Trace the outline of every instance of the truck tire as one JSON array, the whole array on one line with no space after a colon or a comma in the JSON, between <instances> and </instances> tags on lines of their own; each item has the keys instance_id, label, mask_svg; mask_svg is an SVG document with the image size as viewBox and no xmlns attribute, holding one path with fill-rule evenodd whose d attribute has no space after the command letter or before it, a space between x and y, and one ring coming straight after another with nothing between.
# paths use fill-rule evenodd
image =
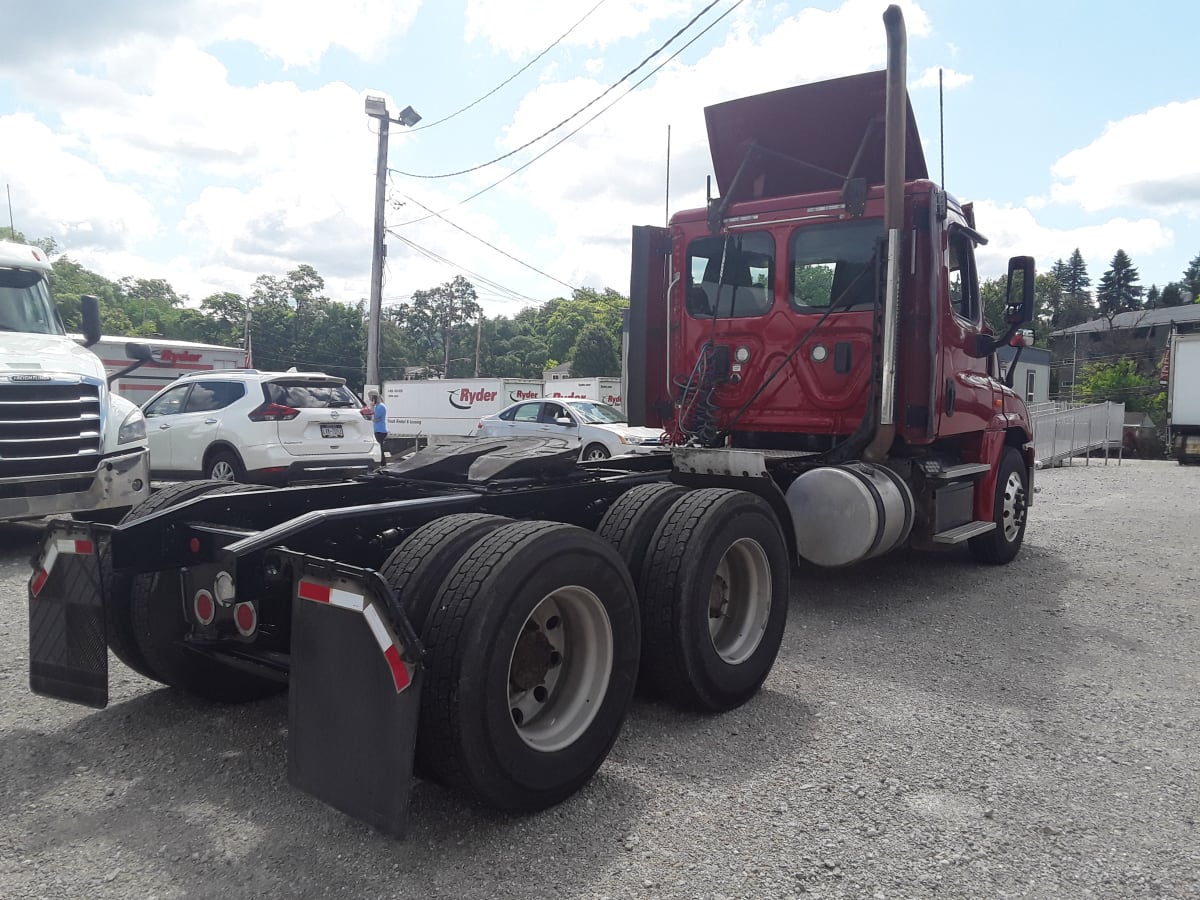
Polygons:
<instances>
[{"instance_id":1,"label":"truck tire","mask_svg":"<svg viewBox=\"0 0 1200 900\"><path fill-rule=\"evenodd\" d=\"M225 703L242 703L276 694L286 689L285 683L230 669L184 646L182 640L189 627L182 608L177 571L167 570L137 576L133 579L129 605L134 638L155 680L203 699ZM261 490L261 486L222 482L218 483L206 482L207 489L192 496L232 493L250 490Z\"/></svg>"},{"instance_id":2,"label":"truck tire","mask_svg":"<svg viewBox=\"0 0 1200 900\"><path fill-rule=\"evenodd\" d=\"M150 667L135 640L130 608L133 576L112 571L111 550L108 537L101 537L97 549L101 578L107 598L105 609L106 621L106 635L109 647L117 658L130 669L147 678L159 681L163 680ZM216 488L225 486L225 482L207 481L194 481L173 484L154 493L131 509L121 520L122 524L136 521L158 511L184 502Z\"/></svg>"},{"instance_id":3,"label":"truck tire","mask_svg":"<svg viewBox=\"0 0 1200 900\"><path fill-rule=\"evenodd\" d=\"M655 530L643 568L639 592L642 614L642 684L651 692L685 707L710 711L724 711L741 705L757 691L772 667L782 639L789 598L790 560L779 523L767 502L750 492L712 488L690 491L671 506Z\"/></svg>"},{"instance_id":4,"label":"truck tire","mask_svg":"<svg viewBox=\"0 0 1200 900\"><path fill-rule=\"evenodd\" d=\"M438 518L415 530L390 554L380 571L399 598L410 621L419 636L423 634L430 607L452 569L483 536L513 520L501 516L462 512Z\"/></svg>"},{"instance_id":5,"label":"truck tire","mask_svg":"<svg viewBox=\"0 0 1200 900\"><path fill-rule=\"evenodd\" d=\"M1006 564L1017 556L1022 544L1026 525L1026 499L1028 487L1028 473L1024 460L1016 448L1007 445L1002 453L996 482L993 515L996 526L993 530L969 540L970 550L977 560L990 564Z\"/></svg>"},{"instance_id":6,"label":"truck tire","mask_svg":"<svg viewBox=\"0 0 1200 900\"><path fill-rule=\"evenodd\" d=\"M646 554L652 537L666 510L687 491L685 487L667 482L637 485L623 494L608 508L596 529L598 535L612 543L625 562L635 585L639 585Z\"/></svg>"},{"instance_id":7,"label":"truck tire","mask_svg":"<svg viewBox=\"0 0 1200 900\"><path fill-rule=\"evenodd\" d=\"M603 762L618 735L634 691L640 644L639 620L633 584L616 551L594 533L571 525L537 521L506 524L482 538L451 572L430 612L426 628L427 678L422 696L417 746L418 766L437 780L498 809L513 813L536 811L561 802L583 785Z\"/></svg>"}]
</instances>

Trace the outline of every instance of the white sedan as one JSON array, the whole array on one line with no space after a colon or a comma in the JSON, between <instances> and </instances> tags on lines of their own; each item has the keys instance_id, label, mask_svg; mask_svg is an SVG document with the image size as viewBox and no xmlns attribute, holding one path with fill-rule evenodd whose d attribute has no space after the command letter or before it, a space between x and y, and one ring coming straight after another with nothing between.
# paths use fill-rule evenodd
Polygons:
<instances>
[{"instance_id":1,"label":"white sedan","mask_svg":"<svg viewBox=\"0 0 1200 900\"><path fill-rule=\"evenodd\" d=\"M625 453L644 452L662 446L663 432L659 429L629 426L624 413L612 406L591 400L556 398L523 401L513 404L498 413L480 418L475 435L481 437L501 438L515 436L555 437L579 447L581 460L598 460Z\"/></svg>"}]
</instances>

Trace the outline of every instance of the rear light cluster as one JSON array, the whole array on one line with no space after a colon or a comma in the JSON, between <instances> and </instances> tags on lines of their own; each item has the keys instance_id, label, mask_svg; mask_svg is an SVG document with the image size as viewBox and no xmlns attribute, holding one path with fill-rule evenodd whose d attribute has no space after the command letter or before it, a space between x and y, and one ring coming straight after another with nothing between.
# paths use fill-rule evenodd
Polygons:
<instances>
[{"instance_id":1,"label":"rear light cluster","mask_svg":"<svg viewBox=\"0 0 1200 900\"><path fill-rule=\"evenodd\" d=\"M296 418L299 414L299 410L283 405L272 402L266 402L247 414L249 419L256 422L271 421L286 421Z\"/></svg>"},{"instance_id":2,"label":"rear light cluster","mask_svg":"<svg viewBox=\"0 0 1200 900\"><path fill-rule=\"evenodd\" d=\"M360 411L362 417L366 420L373 420L373 409L369 406L364 406Z\"/></svg>"}]
</instances>

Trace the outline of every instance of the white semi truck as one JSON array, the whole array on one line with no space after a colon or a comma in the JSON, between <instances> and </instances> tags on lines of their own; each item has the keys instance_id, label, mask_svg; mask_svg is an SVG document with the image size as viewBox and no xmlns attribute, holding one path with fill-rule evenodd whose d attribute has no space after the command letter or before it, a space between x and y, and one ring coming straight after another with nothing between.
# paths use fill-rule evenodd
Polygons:
<instances>
[{"instance_id":1,"label":"white semi truck","mask_svg":"<svg viewBox=\"0 0 1200 900\"><path fill-rule=\"evenodd\" d=\"M88 348L100 339L99 302L85 295L82 306L85 347L68 336L48 288L51 263L39 248L0 240L0 520L28 519L64 513L95 521L116 521L129 509L149 495L149 468L144 416L135 404L111 391L103 362ZM130 342L125 348L128 371L151 358L145 345Z\"/></svg>"},{"instance_id":2,"label":"white semi truck","mask_svg":"<svg viewBox=\"0 0 1200 900\"><path fill-rule=\"evenodd\" d=\"M1173 334L1169 348L1168 401L1167 411L1171 445L1171 454L1181 464L1200 464L1200 334Z\"/></svg>"}]
</instances>

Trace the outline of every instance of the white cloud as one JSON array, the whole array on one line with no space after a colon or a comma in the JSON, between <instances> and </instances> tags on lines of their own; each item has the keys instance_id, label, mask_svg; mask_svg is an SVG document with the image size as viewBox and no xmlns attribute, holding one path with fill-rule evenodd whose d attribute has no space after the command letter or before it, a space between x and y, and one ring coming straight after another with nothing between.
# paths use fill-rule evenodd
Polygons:
<instances>
[{"instance_id":1,"label":"white cloud","mask_svg":"<svg viewBox=\"0 0 1200 900\"><path fill-rule=\"evenodd\" d=\"M1166 105L1109 124L1102 135L1087 146L1070 152L1058 160L1051 170L1056 181L1049 194L1054 202L1076 204L1090 212L1118 207L1150 208L1161 214L1182 213L1193 217L1200 216L1200 155L1195 151L1200 145L1200 99Z\"/></svg>"},{"instance_id":2,"label":"white cloud","mask_svg":"<svg viewBox=\"0 0 1200 900\"><path fill-rule=\"evenodd\" d=\"M516 59L542 50L565 33L596 5L596 0L561 0L550 5L543 0L467 0L465 37L469 41L482 39L495 49ZM647 33L656 21L674 19L699 10L704 5L694 0L607 0L563 40L563 44L603 49L617 40Z\"/></svg>"},{"instance_id":3,"label":"white cloud","mask_svg":"<svg viewBox=\"0 0 1200 900\"><path fill-rule=\"evenodd\" d=\"M0 117L0 180L12 187L15 224L31 238L52 235L66 246L115 250L154 236L161 228L153 205L133 188L110 179L102 169L80 157L70 138L56 135L46 126L25 113Z\"/></svg>"},{"instance_id":4,"label":"white cloud","mask_svg":"<svg viewBox=\"0 0 1200 900\"><path fill-rule=\"evenodd\" d=\"M1009 257L1016 255L1033 255L1039 271L1047 271L1055 260L1067 258L1078 247L1092 273L1100 273L1109 267L1114 248L1122 248L1135 259L1170 247L1174 240L1174 232L1155 219L1146 218L1134 220L1120 217L1094 224L1071 228L1057 228L1041 224L1028 208L999 205L986 200L974 203L979 230L989 238L989 243L978 250L980 274L987 279L1005 274Z\"/></svg>"},{"instance_id":5,"label":"white cloud","mask_svg":"<svg viewBox=\"0 0 1200 900\"><path fill-rule=\"evenodd\" d=\"M909 86L914 89L935 88L939 86L939 70L941 74L941 83L944 89L951 90L969 83L975 79L973 75L961 73L949 68L940 69L936 67L929 67Z\"/></svg>"}]
</instances>

